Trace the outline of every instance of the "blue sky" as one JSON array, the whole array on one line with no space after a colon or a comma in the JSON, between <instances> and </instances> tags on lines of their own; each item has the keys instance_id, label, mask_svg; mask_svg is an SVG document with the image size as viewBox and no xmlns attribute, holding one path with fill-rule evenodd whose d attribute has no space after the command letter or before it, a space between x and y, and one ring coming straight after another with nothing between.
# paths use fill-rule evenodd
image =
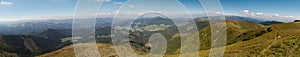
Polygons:
<instances>
[{"instance_id":1,"label":"blue sky","mask_svg":"<svg viewBox=\"0 0 300 57\"><path fill-rule=\"evenodd\" d=\"M49 16L51 17L64 16L71 16L75 13L74 12L76 6L77 0L0 0L1 1L0 8L0 20L8 19L29 18L36 18L43 17L48 18ZM299 12L300 8L298 5L300 5L300 0L220 0L221 3L223 8L224 12L229 14L240 15L242 11L246 10L252 13L257 14L264 13L262 14L268 15L272 15L276 14L282 16L300 16ZM99 12L102 13L112 13L116 11L121 5L123 5L126 0L95 0L95 2L104 2L103 6L100 10ZM192 13L204 13L198 0L178 0ZM158 8L159 10L160 5L164 5L162 4L155 4ZM168 0L164 0L163 2L168 3Z\"/></svg>"},{"instance_id":2,"label":"blue sky","mask_svg":"<svg viewBox=\"0 0 300 57\"><path fill-rule=\"evenodd\" d=\"M232 13L237 13L242 10L246 9L256 12L273 13L275 13L283 15L300 16L299 12L300 8L299 5L300 7L300 0L221 0L221 3L225 12Z\"/></svg>"},{"instance_id":3,"label":"blue sky","mask_svg":"<svg viewBox=\"0 0 300 57\"><path fill-rule=\"evenodd\" d=\"M58 15L63 16L72 14L74 12L75 4L76 6L76 1L74 0L42 0L0 0L3 2L9 2L13 4L1 4L0 7L0 18L23 18L34 17L47 16L51 16Z\"/></svg>"}]
</instances>

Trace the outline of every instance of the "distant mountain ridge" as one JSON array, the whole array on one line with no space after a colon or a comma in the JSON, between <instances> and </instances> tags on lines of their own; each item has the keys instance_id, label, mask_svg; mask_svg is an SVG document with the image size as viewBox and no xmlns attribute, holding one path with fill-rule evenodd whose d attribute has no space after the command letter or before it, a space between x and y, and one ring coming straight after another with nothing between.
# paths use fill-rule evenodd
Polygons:
<instances>
[{"instance_id":1,"label":"distant mountain ridge","mask_svg":"<svg viewBox=\"0 0 300 57\"><path fill-rule=\"evenodd\" d=\"M283 23L285 22L273 21L264 21L266 22L262 22L259 24L267 25L278 24Z\"/></svg>"},{"instance_id":2,"label":"distant mountain ridge","mask_svg":"<svg viewBox=\"0 0 300 57\"><path fill-rule=\"evenodd\" d=\"M265 21L265 20L258 18L245 17L237 16L224 16L226 20L237 20L251 22L260 23ZM221 17L219 16L210 16L208 17L201 17L199 18L203 18L216 17Z\"/></svg>"},{"instance_id":3,"label":"distant mountain ridge","mask_svg":"<svg viewBox=\"0 0 300 57\"><path fill-rule=\"evenodd\" d=\"M71 22L64 20L65 21L56 20L52 20L48 22L35 21L33 22L24 22L12 28L18 28L17 32L23 32L10 35L1 34L1 30L0 31L0 42L2 50L0 50L0 53L4 53L8 55L15 55L20 56L31 57L37 55L45 53L43 52L49 52L51 53L47 53L49 54L55 53L53 54L69 53L62 51L50 52L51 51L55 50L58 48L64 47L64 45L70 45L72 40L72 27ZM148 27L152 25L162 25L160 24L173 25L165 29L167 30L157 31L147 31L143 32L139 31L130 31L130 42L134 49L139 51L146 52L150 49L147 45L147 38L153 33L157 33L159 32L166 36L167 40L170 40L168 46L167 55L171 55L179 53L178 49L180 49L180 36L176 26L174 24L170 19L159 17L155 17L151 18L146 18L138 19L134 22L141 22L138 24L136 23L132 25L132 27L136 26L143 27ZM228 16L226 17L228 37L227 41L227 45L234 45L237 43L249 41L271 32L273 33L275 29L273 26L278 25L285 24L287 23L275 23L269 22L272 28L269 28L269 26L265 26L259 23L267 22L268 21L262 21L259 19L245 17L235 16ZM210 49L210 26L209 21L206 16L201 18L197 18L193 20L188 21L195 21L198 29L199 34L201 43L201 49L200 51L205 53L206 50ZM112 19L104 19L106 20L97 19L96 30L96 37L97 43L106 43L111 46L111 41L110 37L111 29L116 29L110 27L111 25ZM189 25L193 24L188 22L181 25L183 27L190 28L183 25ZM15 50L24 50L24 52L19 53ZM63 49L72 50L69 46L66 48L61 48ZM1 28L0 25L0 29L7 29L8 28ZM124 23L129 22L125 20ZM44 26L42 27L35 27L37 26ZM14 47L21 47L19 48L12 48ZM290 27L283 27L286 28L292 28ZM294 28L293 30L299 31ZM292 25L291 23L286 25ZM12 49L6 49L10 47ZM2 32L3 33L9 33L7 32ZM62 38L64 41L62 42Z\"/></svg>"},{"instance_id":4,"label":"distant mountain ridge","mask_svg":"<svg viewBox=\"0 0 300 57\"><path fill-rule=\"evenodd\" d=\"M13 35L21 35L33 33L40 33L44 31L44 30L53 29L72 29L72 24L73 20L71 19L68 19L64 20L31 20L21 21L13 22L10 24L5 24L1 25L0 23L0 34ZM96 21L96 28L100 28L108 26L111 26L112 18L108 18L104 19L100 18L97 18Z\"/></svg>"}]
</instances>

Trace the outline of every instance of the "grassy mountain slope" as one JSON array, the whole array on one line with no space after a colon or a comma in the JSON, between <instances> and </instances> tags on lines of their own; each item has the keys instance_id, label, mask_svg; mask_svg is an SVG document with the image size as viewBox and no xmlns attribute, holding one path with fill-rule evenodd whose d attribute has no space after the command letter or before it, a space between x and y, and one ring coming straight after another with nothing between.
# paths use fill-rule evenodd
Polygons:
<instances>
[{"instance_id":1,"label":"grassy mountain slope","mask_svg":"<svg viewBox=\"0 0 300 57\"><path fill-rule=\"evenodd\" d=\"M35 57L75 57L75 55L74 50L72 45L68 46L67 46L59 50L58 50L48 53L38 56ZM117 54L114 49L114 47L110 44L105 44L97 43L98 50L101 54L102 57L116 57L117 55Z\"/></svg>"},{"instance_id":2,"label":"grassy mountain slope","mask_svg":"<svg viewBox=\"0 0 300 57\"><path fill-rule=\"evenodd\" d=\"M0 53L0 57L19 57L17 54L11 53L6 52L1 50Z\"/></svg>"},{"instance_id":3,"label":"grassy mountain slope","mask_svg":"<svg viewBox=\"0 0 300 57\"><path fill-rule=\"evenodd\" d=\"M15 54L22 57L33 57L34 55L41 54L45 52L49 52L50 51L55 50L61 46L61 42L54 41L46 38L36 36L26 35L2 35L0 38L0 46L1 44L0 49L1 53L6 54ZM50 43L52 44L49 44Z\"/></svg>"},{"instance_id":4,"label":"grassy mountain slope","mask_svg":"<svg viewBox=\"0 0 300 57\"><path fill-rule=\"evenodd\" d=\"M238 21L234 20L228 20L226 21L227 29L227 39L226 44L225 57L263 57L267 56L272 57L281 57L279 56L291 57L300 56L300 23L295 22L287 23L275 24L268 26L263 26L263 25L251 22ZM202 29L198 31L200 38L201 45L200 46L200 54L198 55L204 56L208 56L210 51L209 52L211 41L211 35L210 26L207 26ZM42 55L38 56L41 57L74 57L74 55L72 46L68 46L59 50ZM98 46L99 50L103 56L117 56L113 49L111 44L104 44L98 43ZM168 43L168 47L176 47L180 46L180 41L178 41L179 37L179 34L175 34L170 38ZM177 54L181 51L177 51L181 48L167 49L172 50L174 51L168 51L172 53L168 53L165 57L175 57L180 56ZM199 24L199 21L206 21L204 20L196 20ZM173 40L173 39L177 39L178 40ZM110 54L105 54L105 53L109 53ZM104 49L105 51L102 50Z\"/></svg>"},{"instance_id":5,"label":"grassy mountain slope","mask_svg":"<svg viewBox=\"0 0 300 57\"><path fill-rule=\"evenodd\" d=\"M34 37L28 36L22 35L24 36L20 35L19 36L17 35L2 35L2 37L0 37L1 41L1 47L0 47L4 54L5 53L16 54L20 56L31 56L35 53L33 52L39 52L41 51L39 47L37 47L35 42L33 42L32 38L37 38L39 37Z\"/></svg>"},{"instance_id":6,"label":"grassy mountain slope","mask_svg":"<svg viewBox=\"0 0 300 57\"><path fill-rule=\"evenodd\" d=\"M244 38L240 38L239 34L240 35L241 35L245 32L256 29L262 28L264 26L262 25L251 22L247 22L234 20L228 20L226 21L227 31L227 42L226 40L227 45L238 42L244 40ZM208 26L198 31L201 45L199 46L201 47L200 50L203 50L210 49L211 39L211 32L210 28L212 27Z\"/></svg>"},{"instance_id":7,"label":"grassy mountain slope","mask_svg":"<svg viewBox=\"0 0 300 57\"><path fill-rule=\"evenodd\" d=\"M295 23L291 22L293 23L287 23L272 25L268 27L264 27L267 29L264 29L252 30L256 32L249 32L249 34L254 33L258 34L254 37L254 38L247 41L243 41L235 43L231 45L226 46L225 55L226 56L231 57L235 56L240 57L245 56L249 56L258 57L256 56L262 57L266 56L267 57L276 57L280 56L291 57L300 56L300 52L299 48L300 42L300 23ZM206 51L201 51L200 55L208 55L209 51L210 50L204 50ZM265 30L267 31L265 32L261 32Z\"/></svg>"},{"instance_id":8,"label":"grassy mountain slope","mask_svg":"<svg viewBox=\"0 0 300 57\"><path fill-rule=\"evenodd\" d=\"M230 33L228 37L234 38L238 38L237 34L238 35L240 35L247 31L261 28L263 27L262 25L250 22L239 21L229 20L227 21L225 22L227 22L228 30L229 32L230 30ZM180 53L176 50L179 50L180 46L180 41L179 34L175 34L174 36L170 37L168 45L167 55L166 55L167 57L172 56L170 57L176 56L178 56L173 54L177 54ZM203 29L199 31L199 32L201 39L200 41L203 41L200 43L205 43L205 45L201 45L201 49L204 50L205 50L209 49L210 45L210 26L204 25L200 25L204 27ZM65 54L70 54L66 52L69 52L67 51L62 51L65 50L69 49L72 54L73 50L72 52L73 49L68 48L70 47L66 47L62 49L60 49L60 50L45 54L46 55L40 55L43 57L43 56L46 57L51 55L55 55L55 54L63 56L70 56ZM229 44L234 43L240 41L242 40L240 40L229 39L227 40L231 42L227 44ZM197 23L205 22L205 20L197 20ZM206 27L203 26L208 26ZM251 27L248 27L249 26Z\"/></svg>"},{"instance_id":9,"label":"grassy mountain slope","mask_svg":"<svg viewBox=\"0 0 300 57\"><path fill-rule=\"evenodd\" d=\"M18 57L18 55L14 53L11 53L7 52L7 49L11 48L5 43L4 44L2 37L4 36L0 35L0 57Z\"/></svg>"},{"instance_id":10,"label":"grassy mountain slope","mask_svg":"<svg viewBox=\"0 0 300 57\"><path fill-rule=\"evenodd\" d=\"M235 20L228 20L226 21L227 29L227 43L228 45L234 43L238 42L243 40L243 38L239 38L239 35L242 35L244 31L245 32L252 30L257 29L264 27L263 25L252 22L239 21ZM206 26L209 25L208 20L206 19L197 19L195 20L196 22L198 28L199 26L200 30L198 32L200 40L200 50L203 50L210 49L211 39L211 33L210 26ZM180 48L172 48L170 49L177 52L170 53L167 55L178 54L181 52L177 49L181 48L179 47L181 46L177 44L180 44L180 37L178 33L176 34L171 38L174 39L179 39L179 41L170 41L172 42L167 44L170 46L173 46L178 47ZM193 40L186 39L186 40L191 41Z\"/></svg>"}]
</instances>

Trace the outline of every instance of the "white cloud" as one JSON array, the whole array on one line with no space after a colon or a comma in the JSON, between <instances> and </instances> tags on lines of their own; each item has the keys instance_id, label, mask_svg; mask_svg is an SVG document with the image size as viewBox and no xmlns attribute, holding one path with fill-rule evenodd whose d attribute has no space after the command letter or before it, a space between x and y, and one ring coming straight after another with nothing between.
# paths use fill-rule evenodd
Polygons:
<instances>
[{"instance_id":1,"label":"white cloud","mask_svg":"<svg viewBox=\"0 0 300 57\"><path fill-rule=\"evenodd\" d=\"M119 5L123 4L123 2L114 2L114 4Z\"/></svg>"},{"instance_id":2,"label":"white cloud","mask_svg":"<svg viewBox=\"0 0 300 57\"><path fill-rule=\"evenodd\" d=\"M52 0L50 1L57 2L67 2L69 0Z\"/></svg>"},{"instance_id":3,"label":"white cloud","mask_svg":"<svg viewBox=\"0 0 300 57\"><path fill-rule=\"evenodd\" d=\"M256 13L256 15L263 15L265 13L261 13L260 12Z\"/></svg>"},{"instance_id":4,"label":"white cloud","mask_svg":"<svg viewBox=\"0 0 300 57\"><path fill-rule=\"evenodd\" d=\"M0 19L0 22L4 22L5 20L5 22L10 21L18 21L22 19Z\"/></svg>"},{"instance_id":5,"label":"white cloud","mask_svg":"<svg viewBox=\"0 0 300 57\"><path fill-rule=\"evenodd\" d=\"M216 12L216 14L223 14L220 12Z\"/></svg>"},{"instance_id":6,"label":"white cloud","mask_svg":"<svg viewBox=\"0 0 300 57\"><path fill-rule=\"evenodd\" d=\"M0 5L13 5L15 3L6 1L2 1L1 0Z\"/></svg>"},{"instance_id":7,"label":"white cloud","mask_svg":"<svg viewBox=\"0 0 300 57\"><path fill-rule=\"evenodd\" d=\"M242 14L246 15L250 15L250 14L249 10L244 10L243 9Z\"/></svg>"},{"instance_id":8,"label":"white cloud","mask_svg":"<svg viewBox=\"0 0 300 57\"><path fill-rule=\"evenodd\" d=\"M129 5L126 7L131 8L135 8L135 5Z\"/></svg>"},{"instance_id":9,"label":"white cloud","mask_svg":"<svg viewBox=\"0 0 300 57\"><path fill-rule=\"evenodd\" d=\"M273 14L273 16L281 16L278 14Z\"/></svg>"},{"instance_id":10,"label":"white cloud","mask_svg":"<svg viewBox=\"0 0 300 57\"><path fill-rule=\"evenodd\" d=\"M248 13L249 11L250 10L245 10L242 12Z\"/></svg>"},{"instance_id":11,"label":"white cloud","mask_svg":"<svg viewBox=\"0 0 300 57\"><path fill-rule=\"evenodd\" d=\"M94 0L97 2L111 2L111 0Z\"/></svg>"},{"instance_id":12,"label":"white cloud","mask_svg":"<svg viewBox=\"0 0 300 57\"><path fill-rule=\"evenodd\" d=\"M300 17L290 16L286 16L275 13L276 14L271 13L273 14L268 13L256 12L252 12L249 10L245 10L241 11L242 15L245 16L258 18L262 18L270 20L278 20L282 21L293 20L298 18Z\"/></svg>"},{"instance_id":13,"label":"white cloud","mask_svg":"<svg viewBox=\"0 0 300 57\"><path fill-rule=\"evenodd\" d=\"M0 18L0 21L15 21L28 20L50 20L48 19L55 20L66 19L70 19L74 17L72 16L40 16L36 17L22 17L8 18Z\"/></svg>"}]
</instances>

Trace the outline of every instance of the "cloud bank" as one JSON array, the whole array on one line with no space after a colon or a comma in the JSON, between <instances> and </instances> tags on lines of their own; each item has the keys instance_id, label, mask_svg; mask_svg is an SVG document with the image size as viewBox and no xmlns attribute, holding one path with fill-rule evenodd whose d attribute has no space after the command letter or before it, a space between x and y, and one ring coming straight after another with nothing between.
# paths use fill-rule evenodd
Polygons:
<instances>
[{"instance_id":1,"label":"cloud bank","mask_svg":"<svg viewBox=\"0 0 300 57\"><path fill-rule=\"evenodd\" d=\"M251 17L262 18L270 20L274 20L287 21L295 20L299 18L300 18L300 17L292 16L285 16L278 14L274 13L276 14L265 13L259 12L252 12L249 10L242 10L241 13L242 16Z\"/></svg>"},{"instance_id":2,"label":"cloud bank","mask_svg":"<svg viewBox=\"0 0 300 57\"><path fill-rule=\"evenodd\" d=\"M111 0L94 0L97 2L111 2Z\"/></svg>"},{"instance_id":3,"label":"cloud bank","mask_svg":"<svg viewBox=\"0 0 300 57\"><path fill-rule=\"evenodd\" d=\"M123 4L123 2L114 2L114 4L119 5Z\"/></svg>"},{"instance_id":4,"label":"cloud bank","mask_svg":"<svg viewBox=\"0 0 300 57\"><path fill-rule=\"evenodd\" d=\"M13 5L15 3L6 1L2 1L1 0L0 5Z\"/></svg>"}]
</instances>

